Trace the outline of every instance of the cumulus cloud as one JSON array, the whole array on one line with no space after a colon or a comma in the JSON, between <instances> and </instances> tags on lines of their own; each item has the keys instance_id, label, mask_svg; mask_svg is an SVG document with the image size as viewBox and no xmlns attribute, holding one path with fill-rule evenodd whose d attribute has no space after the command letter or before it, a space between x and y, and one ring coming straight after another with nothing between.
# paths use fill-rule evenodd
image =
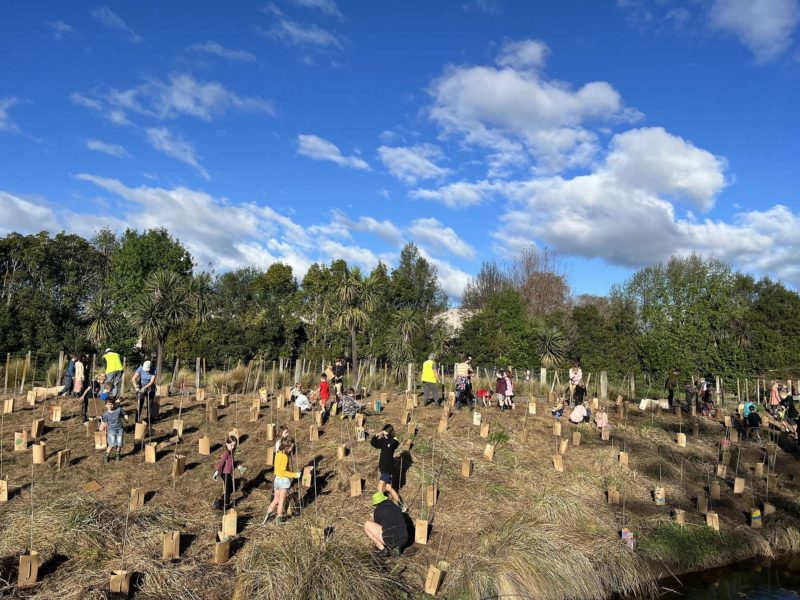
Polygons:
<instances>
[{"instance_id":1,"label":"cumulus cloud","mask_svg":"<svg viewBox=\"0 0 800 600\"><path fill-rule=\"evenodd\" d=\"M510 168L523 166L531 160L540 170L556 172L567 168L590 165L599 148L597 136L585 124L592 122L614 122L637 119L642 115L626 108L619 94L609 83L601 81L589 82L574 90L563 82L544 79L538 71L547 53L545 44L534 39L505 43L498 58L499 67L481 66L457 66L448 68L427 88L433 102L428 111L430 118L439 125L445 135L458 136L468 145L488 150L489 175L507 175Z\"/></svg>"},{"instance_id":2,"label":"cumulus cloud","mask_svg":"<svg viewBox=\"0 0 800 600\"><path fill-rule=\"evenodd\" d=\"M355 155L345 156L335 144L318 136L310 134L300 134L297 141L298 145L297 154L316 160L332 162L340 166L364 170L369 170L370 168L367 162Z\"/></svg>"},{"instance_id":3,"label":"cumulus cloud","mask_svg":"<svg viewBox=\"0 0 800 600\"><path fill-rule=\"evenodd\" d=\"M108 143L94 139L86 139L86 147L91 150L103 153L120 158L128 158L132 155L121 145Z\"/></svg>"},{"instance_id":4,"label":"cumulus cloud","mask_svg":"<svg viewBox=\"0 0 800 600\"><path fill-rule=\"evenodd\" d=\"M213 41L208 41L203 44L195 44L188 47L188 50L200 53L215 55L229 60L247 62L253 62L257 59L253 53L242 50L235 50L224 47L217 42Z\"/></svg>"},{"instance_id":5,"label":"cumulus cloud","mask_svg":"<svg viewBox=\"0 0 800 600\"><path fill-rule=\"evenodd\" d=\"M333 225L337 227L340 234L350 238L350 232L367 233L373 234L390 244L396 246L400 246L405 242L401 229L391 221L387 220L380 220L367 216L361 216L356 220L352 220L338 210L333 213Z\"/></svg>"},{"instance_id":6,"label":"cumulus cloud","mask_svg":"<svg viewBox=\"0 0 800 600\"><path fill-rule=\"evenodd\" d=\"M96 8L92 12L92 17L108 28L119 31L125 34L129 39L135 43L141 42L144 39L137 33L118 15L106 6L101 6Z\"/></svg>"},{"instance_id":7,"label":"cumulus cloud","mask_svg":"<svg viewBox=\"0 0 800 600\"><path fill-rule=\"evenodd\" d=\"M379 157L390 173L395 177L408 184L414 184L421 179L433 179L445 177L451 173L450 169L437 165L434 161L442 159L443 155L439 148L431 144L421 144L410 147L399 147L379 146L378 151Z\"/></svg>"},{"instance_id":8,"label":"cumulus cloud","mask_svg":"<svg viewBox=\"0 0 800 600\"><path fill-rule=\"evenodd\" d=\"M435 218L419 218L412 222L407 231L414 242L436 254L447 254L467 259L475 258L475 249L469 244L460 238L453 229L444 225Z\"/></svg>"},{"instance_id":9,"label":"cumulus cloud","mask_svg":"<svg viewBox=\"0 0 800 600\"><path fill-rule=\"evenodd\" d=\"M714 0L710 10L710 20L713 28L733 34L750 49L758 62L766 62L774 59L783 53L791 44L793 34L800 20L800 5L797 0Z\"/></svg>"},{"instance_id":10,"label":"cumulus cloud","mask_svg":"<svg viewBox=\"0 0 800 600\"><path fill-rule=\"evenodd\" d=\"M476 182L461 181L452 183L436 188L420 188L410 191L409 196L414 199L439 201L451 208L465 208L483 203L499 191L503 190L506 186L501 183L484 180Z\"/></svg>"},{"instance_id":11,"label":"cumulus cloud","mask_svg":"<svg viewBox=\"0 0 800 600\"><path fill-rule=\"evenodd\" d=\"M174 119L179 116L191 116L206 121L211 121L218 116L234 110L272 115L274 111L271 103L259 97L237 95L218 82L200 82L188 73L171 74L166 80L151 79L140 85L126 90L111 89L96 93L85 93L75 92L70 97L73 103L83 106L118 124L129 124L129 114L133 113L160 120Z\"/></svg>"},{"instance_id":12,"label":"cumulus cloud","mask_svg":"<svg viewBox=\"0 0 800 600\"><path fill-rule=\"evenodd\" d=\"M0 213L4 216L0 221L0 234L5 235L12 232L27 234L36 233L43 231L59 232L61 228L51 208L0 190Z\"/></svg>"},{"instance_id":13,"label":"cumulus cloud","mask_svg":"<svg viewBox=\"0 0 800 600\"><path fill-rule=\"evenodd\" d=\"M174 133L163 127L157 128L147 128L145 131L149 142L156 150L174 158L192 167L206 180L212 179L200 162L195 150L191 144L179 135Z\"/></svg>"}]
</instances>

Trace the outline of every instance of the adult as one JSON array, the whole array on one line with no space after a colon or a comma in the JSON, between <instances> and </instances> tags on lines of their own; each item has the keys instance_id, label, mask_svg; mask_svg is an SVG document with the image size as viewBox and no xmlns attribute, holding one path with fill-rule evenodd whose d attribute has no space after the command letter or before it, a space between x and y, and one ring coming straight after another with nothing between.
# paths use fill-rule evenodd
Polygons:
<instances>
[{"instance_id":1,"label":"adult","mask_svg":"<svg viewBox=\"0 0 800 600\"><path fill-rule=\"evenodd\" d=\"M672 408L676 389L678 388L679 382L679 370L674 368L668 376L665 382L665 389L668 393L668 405L670 409Z\"/></svg>"},{"instance_id":2,"label":"adult","mask_svg":"<svg viewBox=\"0 0 800 600\"><path fill-rule=\"evenodd\" d=\"M156 386L156 374L153 368L150 360L145 360L141 366L135 371L131 379L134 389L137 390L137 402L136 421L141 423L143 410L146 406L148 418L148 422L151 424L157 420L157 410L154 405Z\"/></svg>"},{"instance_id":3,"label":"adult","mask_svg":"<svg viewBox=\"0 0 800 600\"><path fill-rule=\"evenodd\" d=\"M382 492L375 492L372 497L372 502L374 509L372 520L364 522L364 530L369 539L374 543L378 550L378 557L386 557L392 554L399 557L403 547L408 541L408 530L403 513L399 507L394 503Z\"/></svg>"},{"instance_id":4,"label":"adult","mask_svg":"<svg viewBox=\"0 0 800 600\"><path fill-rule=\"evenodd\" d=\"M570 402L571 404L574 400L575 390L578 384L583 381L583 377L582 370L579 363L575 362L573 366L569 370L568 374L569 380Z\"/></svg>"},{"instance_id":5,"label":"adult","mask_svg":"<svg viewBox=\"0 0 800 600\"><path fill-rule=\"evenodd\" d=\"M424 361L422 369L422 376L423 398L425 406L429 406L432 402L436 402L437 406L441 405L439 389L439 381L437 364L435 360L435 355L432 353L428 355L428 360Z\"/></svg>"},{"instance_id":6,"label":"adult","mask_svg":"<svg viewBox=\"0 0 800 600\"><path fill-rule=\"evenodd\" d=\"M333 369L334 378L333 376L334 389L337 397L341 396L343 392L343 385L346 369L342 358L337 356Z\"/></svg>"},{"instance_id":7,"label":"adult","mask_svg":"<svg viewBox=\"0 0 800 600\"><path fill-rule=\"evenodd\" d=\"M123 373L123 368L121 359L119 354L113 351L111 347L106 349L103 355L106 365L106 383L111 385L111 398L118 399Z\"/></svg>"},{"instance_id":8,"label":"adult","mask_svg":"<svg viewBox=\"0 0 800 600\"><path fill-rule=\"evenodd\" d=\"M75 374L73 384L73 391L76 396L79 396L83 390L83 386L85 381L85 368L83 359L78 354L73 355Z\"/></svg>"},{"instance_id":9,"label":"adult","mask_svg":"<svg viewBox=\"0 0 800 600\"><path fill-rule=\"evenodd\" d=\"M60 396L72 393L73 382L75 374L75 361L76 355L72 354L70 358L64 373L62 382L63 386L57 395Z\"/></svg>"},{"instance_id":10,"label":"adult","mask_svg":"<svg viewBox=\"0 0 800 600\"><path fill-rule=\"evenodd\" d=\"M456 409L460 410L463 403L471 406L471 378L472 372L471 365L472 357L467 355L464 360L456 365L455 374Z\"/></svg>"}]
</instances>

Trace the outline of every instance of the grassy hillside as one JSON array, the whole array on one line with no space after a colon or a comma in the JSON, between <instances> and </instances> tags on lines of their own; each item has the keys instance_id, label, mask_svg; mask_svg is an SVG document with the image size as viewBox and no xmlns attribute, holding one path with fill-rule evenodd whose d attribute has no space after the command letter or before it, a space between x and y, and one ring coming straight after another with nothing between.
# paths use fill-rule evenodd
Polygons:
<instances>
[{"instance_id":1,"label":"grassy hillside","mask_svg":"<svg viewBox=\"0 0 800 600\"><path fill-rule=\"evenodd\" d=\"M401 440L411 438L411 449L400 454L397 470L403 473L402 495L413 519L427 519L431 525L428 545L415 544L400 558L376 562L360 527L371 514L370 496L377 481L377 451L355 438L354 424L334 418L323 427L318 441L309 442L310 415L295 423L290 410L263 403L257 423L249 420L253 396L236 395L215 424L206 422L205 406L192 397L162 399L162 419L155 427L153 442L170 439L172 421L180 413L185 422L183 440L160 450L156 464L147 464L129 426L122 461L105 465L81 422L76 400L62 400L62 422L45 421L46 465L32 465L31 449L13 453L14 431L30 430L33 419L47 415L54 400L39 401L34 409L18 396L14 413L2 417L3 473L8 477L10 500L0 507L0 596L32 598L108 598L110 571L123 568L134 573L135 598L398 598L421 597L428 565L446 563L447 569L439 596L459 599L510 596L545 598L603 598L615 592L644 594L653 591L658 578L800 546L796 446L782 439L768 499L778 511L764 518L763 530L749 528L749 510L764 501L766 477L755 475L755 464L765 460L767 444L731 443L727 477L720 479L721 499L710 503L719 516L720 533L708 527L696 508L696 495L710 493L726 428L717 420L640 412L633 402L623 418L610 407L611 437L605 442L593 426L572 427L562 418L562 438L570 440L563 457L564 472L555 471L552 460L559 446L546 402L540 399L536 416L527 414L525 398L512 413L483 408L483 422L489 424L488 438L482 438L470 411L454 412L444 433L437 432L443 410L433 407L414 409L415 437L401 423L407 405L403 395L394 395L378 416L368 411L365 424L368 435L393 422ZM260 525L271 497L272 469L265 466L267 422L287 423L298 442L296 469L317 459L316 485L292 495L294 516L284 525ZM224 565L210 564L222 514L212 510L212 502L221 492L220 483L210 480L226 433L236 426L243 437L236 459L248 468L236 499L239 536L233 541L230 560ZM43 559L37 587L16 590L18 555L30 547ZM163 534L178 529L183 535L181 558L171 562L161 560ZM133 487L146 488L145 507L132 513L127 508ZM186 472L176 479L170 476L175 452L186 455ZM638 546L632 553L619 539L623 525L637 536ZM356 473L365 479L362 496L351 498L349 478ZM198 455L198 438L204 434L212 438L212 456ZM426 485L438 484L439 494L435 507L426 506ZM71 449L70 465L57 471L56 452ZM620 491L620 505L608 505L605 494L610 485ZM733 496L734 475L745 478L745 493ZM666 506L656 506L653 495L657 486L665 488ZM474 475L462 477L462 460L474 459ZM675 508L685 510L686 525L675 525L672 514ZM689 435L685 449L674 443L679 430ZM483 457L487 443L497 444L492 462ZM337 445L347 444L345 460L337 460ZM100 483L96 492L81 489L90 480ZM629 454L628 467L618 462L621 449ZM571 444L574 431L581 432L580 446Z\"/></svg>"}]
</instances>

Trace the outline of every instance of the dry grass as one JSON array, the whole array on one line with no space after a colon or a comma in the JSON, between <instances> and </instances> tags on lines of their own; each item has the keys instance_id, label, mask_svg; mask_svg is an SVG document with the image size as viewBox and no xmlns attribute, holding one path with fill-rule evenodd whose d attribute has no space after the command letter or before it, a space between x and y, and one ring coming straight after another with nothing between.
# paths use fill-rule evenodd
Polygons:
<instances>
[{"instance_id":1,"label":"dry grass","mask_svg":"<svg viewBox=\"0 0 800 600\"><path fill-rule=\"evenodd\" d=\"M109 571L121 567L127 502L131 486L144 485L152 494L142 511L130 516L124 566L139 575L137 598L259 598L333 598L410 597L422 590L428 565L443 560L449 564L441 595L451 598L487 598L510 594L547 599L604 597L613 592L647 593L654 577L667 572L702 568L782 548L800 548L800 517L794 509L800 470L792 457L779 457L782 473L781 488L769 492L779 514L766 518L764 531L746 529L744 511L762 499L763 481L747 474L747 497L733 497L727 480L721 502L714 506L721 518L722 535L711 533L693 507L696 494L704 489L717 458L721 424L705 419L700 439L690 435L688 448L677 448L672 439L678 423L672 414L653 419L632 409L627 426L612 416L612 440L604 443L592 427L581 427L582 445L566 450L563 474L554 471L550 457L556 452L551 419L542 403L537 417L482 408L484 421L490 425L489 439L481 438L469 412L454 413L444 434L437 432L441 409L420 407L413 412L417 428L411 452L401 454L406 477L400 491L414 518L430 519L432 527L428 546L413 545L402 558L376 563L360 527L371 514L369 497L377 482L377 452L366 442L355 442L354 422L331 418L318 441L309 442L310 416L294 423L290 409L262 408L259 422L248 421L253 395L234 395L216 423L206 423L204 407L191 397L162 399L163 418L152 435L160 442L168 438L180 403L187 434L177 450L187 456L187 473L175 481L170 476L173 446L160 453L156 464L147 464L127 433L124 460L106 467L79 423L76 400L63 399L65 421L47 424L48 464L35 467L33 524L30 520L30 453L12 453L13 432L30 427L33 414L24 401L4 420L4 464L13 497L0 511L0 597L84 599L107 597ZM284 526L259 526L271 496L272 471L264 467L264 422L286 423L299 444L294 470L317 458L319 489L305 496L302 505L293 492L294 517ZM237 426L245 437L236 457L246 468L247 491L236 496L241 529L229 564L209 566L220 516L209 508L220 490L210 479L224 436ZM22 595L15 590L13 573L18 555L32 543L47 565L39 585ZM401 440L409 436L400 422L406 400L395 395L381 415L367 415L366 426L370 434L393 422ZM193 537L176 563L160 560L162 534L173 528ZM208 395L240 386L246 378L246 367L208 374L217 378ZM623 523L640 538L639 550L632 554L618 540ZM56 472L53 454L69 444L75 465ZM668 520L670 507L686 509L688 525L677 533ZM439 503L433 509L424 505L424 487L435 482L440 487ZM360 497L350 498L349 477L356 472L365 479L365 491ZM624 506L607 506L604 491L612 484L623 494ZM760 456L757 446L743 446L741 473ZM197 437L208 434L215 446L210 457L197 454ZM669 508L657 508L651 495L656 484L666 488ZM334 527L333 537L323 544L311 534L311 527ZM475 474L469 479L460 476L464 457L475 460ZM77 490L90 478L99 481L103 489L89 494ZM493 463L482 457L488 441L498 442ZM350 451L345 460L336 460L336 445L344 442ZM629 468L619 464L617 456L623 446L630 454ZM523 421L530 439L521 443ZM564 423L565 437L573 431ZM684 430L692 430L687 416Z\"/></svg>"}]
</instances>

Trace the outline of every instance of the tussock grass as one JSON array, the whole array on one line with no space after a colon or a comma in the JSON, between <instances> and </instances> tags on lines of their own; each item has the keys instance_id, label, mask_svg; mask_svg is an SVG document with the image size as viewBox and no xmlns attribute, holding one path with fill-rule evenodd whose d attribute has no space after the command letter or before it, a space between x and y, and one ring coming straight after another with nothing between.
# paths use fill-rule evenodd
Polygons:
<instances>
[{"instance_id":1,"label":"tussock grass","mask_svg":"<svg viewBox=\"0 0 800 600\"><path fill-rule=\"evenodd\" d=\"M269 535L250 543L244 547L237 561L237 582L233 599L238 600L266 600L276 598L287 600L304 600L308 598L323 600L360 600L366 598L398 599L407 597L407 592L399 579L384 570L372 557L370 553L354 534L336 531L325 541L314 535L309 521L296 520L280 527L271 527Z\"/></svg>"}]
</instances>

